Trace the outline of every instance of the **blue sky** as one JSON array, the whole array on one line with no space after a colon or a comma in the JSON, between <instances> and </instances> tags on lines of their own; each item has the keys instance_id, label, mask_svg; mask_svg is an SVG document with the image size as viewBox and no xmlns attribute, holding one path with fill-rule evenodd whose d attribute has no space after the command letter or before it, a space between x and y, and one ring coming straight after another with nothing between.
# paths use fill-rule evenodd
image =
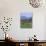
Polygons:
<instances>
[{"instance_id":1,"label":"blue sky","mask_svg":"<svg viewBox=\"0 0 46 46\"><path fill-rule=\"evenodd\" d=\"M25 12L21 13L21 16L24 16L28 18L32 17L32 13L30 12Z\"/></svg>"}]
</instances>

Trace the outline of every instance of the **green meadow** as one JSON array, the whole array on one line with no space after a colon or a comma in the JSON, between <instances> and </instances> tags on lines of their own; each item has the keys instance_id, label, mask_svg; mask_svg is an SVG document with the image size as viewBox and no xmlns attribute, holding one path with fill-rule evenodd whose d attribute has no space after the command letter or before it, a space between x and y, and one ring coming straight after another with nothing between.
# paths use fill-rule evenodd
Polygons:
<instances>
[{"instance_id":1,"label":"green meadow","mask_svg":"<svg viewBox=\"0 0 46 46\"><path fill-rule=\"evenodd\" d=\"M32 28L32 22L28 22L24 21L26 22L21 22L21 28Z\"/></svg>"}]
</instances>

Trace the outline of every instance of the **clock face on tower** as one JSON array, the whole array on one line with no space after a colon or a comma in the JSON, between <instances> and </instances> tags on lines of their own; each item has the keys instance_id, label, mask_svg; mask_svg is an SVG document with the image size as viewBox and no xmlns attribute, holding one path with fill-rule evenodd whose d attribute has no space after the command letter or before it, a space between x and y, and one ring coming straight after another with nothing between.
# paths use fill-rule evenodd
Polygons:
<instances>
[{"instance_id":1,"label":"clock face on tower","mask_svg":"<svg viewBox=\"0 0 46 46\"><path fill-rule=\"evenodd\" d=\"M42 1L44 0L29 0L30 5L34 8L37 8L41 6L42 5Z\"/></svg>"}]
</instances>

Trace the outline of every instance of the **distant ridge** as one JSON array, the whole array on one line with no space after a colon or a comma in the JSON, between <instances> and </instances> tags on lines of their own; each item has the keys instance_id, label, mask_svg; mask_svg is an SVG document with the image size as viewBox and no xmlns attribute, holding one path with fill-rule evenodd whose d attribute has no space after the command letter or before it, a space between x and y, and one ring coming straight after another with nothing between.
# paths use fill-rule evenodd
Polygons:
<instances>
[{"instance_id":1,"label":"distant ridge","mask_svg":"<svg viewBox=\"0 0 46 46\"><path fill-rule=\"evenodd\" d=\"M21 16L21 20L29 19L33 17L31 17Z\"/></svg>"}]
</instances>

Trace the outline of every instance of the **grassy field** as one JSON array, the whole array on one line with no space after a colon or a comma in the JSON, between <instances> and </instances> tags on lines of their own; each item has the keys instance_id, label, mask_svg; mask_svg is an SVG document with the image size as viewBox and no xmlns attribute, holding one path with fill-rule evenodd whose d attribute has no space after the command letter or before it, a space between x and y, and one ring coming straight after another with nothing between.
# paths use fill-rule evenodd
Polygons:
<instances>
[{"instance_id":1,"label":"grassy field","mask_svg":"<svg viewBox=\"0 0 46 46\"><path fill-rule=\"evenodd\" d=\"M21 22L21 28L32 28L32 22Z\"/></svg>"}]
</instances>

